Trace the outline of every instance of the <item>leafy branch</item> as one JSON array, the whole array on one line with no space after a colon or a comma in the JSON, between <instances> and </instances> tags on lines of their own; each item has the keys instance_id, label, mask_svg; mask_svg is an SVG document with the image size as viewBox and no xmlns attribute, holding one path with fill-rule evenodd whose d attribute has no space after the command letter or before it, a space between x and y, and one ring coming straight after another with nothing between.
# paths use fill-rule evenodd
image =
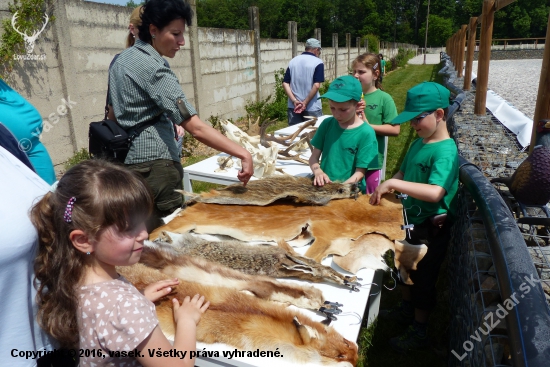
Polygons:
<instances>
[{"instance_id":1,"label":"leafy branch","mask_svg":"<svg viewBox=\"0 0 550 367\"><path fill-rule=\"evenodd\" d=\"M30 34L40 28L43 24L45 11L51 7L52 0L14 0L14 3L8 5L8 9L12 16L17 12L17 28L22 32ZM2 32L0 39L0 78L4 80L11 71L12 71L16 61L14 57L17 54L24 53L24 37L16 31L12 25L12 18L2 20L1 24ZM55 18L51 15L48 22L53 22Z\"/></svg>"}]
</instances>

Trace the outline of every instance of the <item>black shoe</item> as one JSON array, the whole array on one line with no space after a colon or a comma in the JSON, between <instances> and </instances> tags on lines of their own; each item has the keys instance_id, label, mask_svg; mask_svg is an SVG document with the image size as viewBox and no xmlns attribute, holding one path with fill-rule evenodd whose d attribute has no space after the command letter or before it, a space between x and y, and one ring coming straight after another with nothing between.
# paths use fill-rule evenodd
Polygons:
<instances>
[{"instance_id":1,"label":"black shoe","mask_svg":"<svg viewBox=\"0 0 550 367\"><path fill-rule=\"evenodd\" d=\"M394 308L381 310L380 309L378 317L383 320L390 321L394 321L402 325L409 325L413 323L414 317L414 312L412 309L408 313L403 306L403 302L399 302Z\"/></svg>"},{"instance_id":2,"label":"black shoe","mask_svg":"<svg viewBox=\"0 0 550 367\"><path fill-rule=\"evenodd\" d=\"M390 346L395 350L400 353L405 353L418 350L427 348L431 346L431 342L427 335L422 336L424 337L419 336L417 330L411 325L401 336L395 337L390 339Z\"/></svg>"}]
</instances>

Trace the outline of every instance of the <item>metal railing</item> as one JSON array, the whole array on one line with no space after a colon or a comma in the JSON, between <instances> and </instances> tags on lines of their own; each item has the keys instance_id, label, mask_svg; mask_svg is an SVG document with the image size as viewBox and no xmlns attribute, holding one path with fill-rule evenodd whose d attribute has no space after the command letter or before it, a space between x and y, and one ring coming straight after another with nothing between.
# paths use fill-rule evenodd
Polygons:
<instances>
[{"instance_id":1,"label":"metal railing","mask_svg":"<svg viewBox=\"0 0 550 367\"><path fill-rule=\"evenodd\" d=\"M550 291L550 252L548 227L539 225L534 231L533 226L517 225L515 215L509 210L516 208L511 200L494 188L487 178L511 174L526 154L519 151L515 137L493 118L477 117L473 114L473 95L465 93L459 103L472 110L467 119L457 117L457 107L450 111L448 122L452 136L457 143L461 157L459 203L459 215L454 227L449 264L451 317L449 366L502 366L531 367L548 366L550 362L550 311L543 288ZM461 90L453 85L455 71L447 56L442 55L445 66L440 73L446 76L448 86L455 94L462 95ZM537 247L526 245L526 239L538 238ZM537 215L542 216L543 210L539 210Z\"/></svg>"}]
</instances>

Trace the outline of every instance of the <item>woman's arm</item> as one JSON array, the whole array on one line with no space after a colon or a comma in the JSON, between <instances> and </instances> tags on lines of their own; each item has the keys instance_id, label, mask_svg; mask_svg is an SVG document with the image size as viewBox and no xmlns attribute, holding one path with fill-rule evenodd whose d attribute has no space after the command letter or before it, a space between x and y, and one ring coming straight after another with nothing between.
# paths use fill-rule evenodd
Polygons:
<instances>
[{"instance_id":1,"label":"woman's arm","mask_svg":"<svg viewBox=\"0 0 550 367\"><path fill-rule=\"evenodd\" d=\"M197 115L194 115L190 118L182 122L181 126L191 134L197 140L215 149L236 157L241 159L242 170L238 174L238 179L246 185L253 174L253 164L251 154L246 149L231 141L217 130L203 122Z\"/></svg>"}]
</instances>

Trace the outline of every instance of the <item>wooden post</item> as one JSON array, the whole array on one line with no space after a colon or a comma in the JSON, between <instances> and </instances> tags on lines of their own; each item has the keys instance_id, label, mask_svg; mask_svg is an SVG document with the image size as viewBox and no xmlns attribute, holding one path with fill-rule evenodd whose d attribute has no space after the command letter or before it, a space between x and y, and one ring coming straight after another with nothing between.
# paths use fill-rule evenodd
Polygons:
<instances>
[{"instance_id":1,"label":"wooden post","mask_svg":"<svg viewBox=\"0 0 550 367\"><path fill-rule=\"evenodd\" d=\"M255 72L256 96L256 102L261 101L261 90L262 82L261 65L260 40L260 28L259 11L259 7L253 6L248 8L249 12L249 23L250 29L254 31L254 48L255 66L256 74Z\"/></svg>"},{"instance_id":2,"label":"wooden post","mask_svg":"<svg viewBox=\"0 0 550 367\"><path fill-rule=\"evenodd\" d=\"M288 23L289 31L289 36L292 42L292 56L293 58L297 56L298 52L297 47L297 22L293 21L289 21Z\"/></svg>"},{"instance_id":3,"label":"wooden post","mask_svg":"<svg viewBox=\"0 0 550 367\"><path fill-rule=\"evenodd\" d=\"M484 0L483 5L481 28L480 42L478 64L478 74L477 78L475 102L474 113L478 115L485 115L486 111L486 99L488 86L489 68L491 53L491 44L493 31L493 27L495 7L495 0Z\"/></svg>"},{"instance_id":4,"label":"wooden post","mask_svg":"<svg viewBox=\"0 0 550 367\"><path fill-rule=\"evenodd\" d=\"M550 72L549 68L550 62L550 15L548 20L546 37L541 72L540 76L538 93L533 122L533 127L529 151L532 152L534 148L537 136L537 132L536 132L538 121L550 118Z\"/></svg>"},{"instance_id":5,"label":"wooden post","mask_svg":"<svg viewBox=\"0 0 550 367\"><path fill-rule=\"evenodd\" d=\"M201 112L201 101L204 101L202 94L203 93L200 56L200 49L198 37L197 12L196 9L196 0L190 0L189 3L193 12L192 25L188 28L190 45L191 66L191 70L193 82L194 106L199 116Z\"/></svg>"},{"instance_id":6,"label":"wooden post","mask_svg":"<svg viewBox=\"0 0 550 367\"><path fill-rule=\"evenodd\" d=\"M477 24L477 17L471 17L470 20L468 30L467 56L466 61L466 67L465 72L463 90L470 90L471 86L471 79L473 63L475 48L475 43Z\"/></svg>"},{"instance_id":7,"label":"wooden post","mask_svg":"<svg viewBox=\"0 0 550 367\"><path fill-rule=\"evenodd\" d=\"M332 44L334 51L334 69L335 75L334 73L334 78L338 77L338 33L333 33L332 36Z\"/></svg>"},{"instance_id":8,"label":"wooden post","mask_svg":"<svg viewBox=\"0 0 550 367\"><path fill-rule=\"evenodd\" d=\"M369 51L369 41L367 37L365 40L365 53L368 53Z\"/></svg>"},{"instance_id":9,"label":"wooden post","mask_svg":"<svg viewBox=\"0 0 550 367\"><path fill-rule=\"evenodd\" d=\"M462 78L463 74L463 69L464 59L466 40L466 36L468 25L462 25L461 29L459 33L458 45L459 49L458 60L458 72L457 76Z\"/></svg>"},{"instance_id":10,"label":"wooden post","mask_svg":"<svg viewBox=\"0 0 550 367\"><path fill-rule=\"evenodd\" d=\"M347 68L350 68L351 64L351 56L350 52L351 46L351 35L350 33L346 33L346 41L347 53L348 57Z\"/></svg>"},{"instance_id":11,"label":"wooden post","mask_svg":"<svg viewBox=\"0 0 550 367\"><path fill-rule=\"evenodd\" d=\"M507 40L505 40L504 43L504 50L506 50L507 44Z\"/></svg>"},{"instance_id":12,"label":"wooden post","mask_svg":"<svg viewBox=\"0 0 550 367\"><path fill-rule=\"evenodd\" d=\"M356 37L356 43L358 55L359 55L363 54L361 52L361 37Z\"/></svg>"}]
</instances>

